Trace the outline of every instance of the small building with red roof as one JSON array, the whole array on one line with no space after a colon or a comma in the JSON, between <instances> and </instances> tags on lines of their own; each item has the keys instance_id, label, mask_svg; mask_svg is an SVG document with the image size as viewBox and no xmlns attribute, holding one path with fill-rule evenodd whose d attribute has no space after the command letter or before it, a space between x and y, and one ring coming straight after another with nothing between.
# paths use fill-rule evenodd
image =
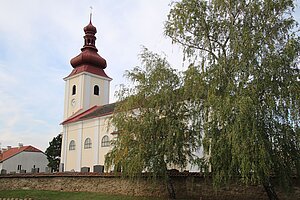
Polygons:
<instances>
[{"instance_id":1,"label":"small building with red roof","mask_svg":"<svg viewBox=\"0 0 300 200\"><path fill-rule=\"evenodd\" d=\"M3 173L22 173L41 172L45 172L48 163L47 156L40 150L32 146L24 146L20 143L18 147L12 147L8 146L7 149L1 149L0 154L0 171Z\"/></svg>"}]
</instances>

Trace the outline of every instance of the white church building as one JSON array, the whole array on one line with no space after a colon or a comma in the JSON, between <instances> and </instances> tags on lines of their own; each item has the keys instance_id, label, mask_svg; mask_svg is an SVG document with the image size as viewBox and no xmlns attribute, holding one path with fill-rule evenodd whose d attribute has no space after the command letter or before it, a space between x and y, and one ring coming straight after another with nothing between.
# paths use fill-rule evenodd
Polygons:
<instances>
[{"instance_id":1,"label":"white church building","mask_svg":"<svg viewBox=\"0 0 300 200\"><path fill-rule=\"evenodd\" d=\"M103 171L104 162L105 156L111 148L110 142L116 135L112 126L107 125L114 109L114 104L109 104L110 84L111 79L104 71L107 65L106 60L99 55L95 43L96 39L95 34L98 32L91 22L84 28L85 35L84 38L84 45L81 49L81 53L75 57L70 61L73 68L72 72L68 76L64 78L65 84L64 119L62 123L63 129L61 160L61 171Z\"/></svg>"}]
</instances>

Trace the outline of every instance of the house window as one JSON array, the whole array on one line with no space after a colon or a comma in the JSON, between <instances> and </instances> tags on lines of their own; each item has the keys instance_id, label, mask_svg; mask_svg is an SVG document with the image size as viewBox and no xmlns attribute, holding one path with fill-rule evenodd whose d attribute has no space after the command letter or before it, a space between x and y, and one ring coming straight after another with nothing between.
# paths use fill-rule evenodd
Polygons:
<instances>
[{"instance_id":1,"label":"house window","mask_svg":"<svg viewBox=\"0 0 300 200\"><path fill-rule=\"evenodd\" d=\"M76 93L76 85L73 85L72 90L72 95L75 95Z\"/></svg>"},{"instance_id":2,"label":"house window","mask_svg":"<svg viewBox=\"0 0 300 200\"><path fill-rule=\"evenodd\" d=\"M92 143L90 138L87 138L84 143L84 149L87 149L92 148Z\"/></svg>"},{"instance_id":3,"label":"house window","mask_svg":"<svg viewBox=\"0 0 300 200\"><path fill-rule=\"evenodd\" d=\"M69 150L75 150L75 141L73 140L72 139L69 145Z\"/></svg>"},{"instance_id":4,"label":"house window","mask_svg":"<svg viewBox=\"0 0 300 200\"><path fill-rule=\"evenodd\" d=\"M19 171L22 169L22 165L18 165L17 168L18 172Z\"/></svg>"},{"instance_id":5,"label":"house window","mask_svg":"<svg viewBox=\"0 0 300 200\"><path fill-rule=\"evenodd\" d=\"M99 95L99 87L100 86L96 85L94 87L94 95Z\"/></svg>"},{"instance_id":6,"label":"house window","mask_svg":"<svg viewBox=\"0 0 300 200\"><path fill-rule=\"evenodd\" d=\"M101 147L109 147L110 145L110 141L108 136L106 135L102 138L101 143Z\"/></svg>"}]
</instances>

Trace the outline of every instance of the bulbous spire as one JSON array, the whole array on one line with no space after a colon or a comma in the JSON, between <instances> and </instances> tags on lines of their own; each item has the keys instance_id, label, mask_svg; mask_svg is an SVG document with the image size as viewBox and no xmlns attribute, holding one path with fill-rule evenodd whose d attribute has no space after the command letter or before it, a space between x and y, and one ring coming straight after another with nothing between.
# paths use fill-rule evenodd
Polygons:
<instances>
[{"instance_id":1,"label":"bulbous spire","mask_svg":"<svg viewBox=\"0 0 300 200\"><path fill-rule=\"evenodd\" d=\"M85 34L91 34L95 35L97 32L97 31L96 27L93 26L91 22L91 19L90 22L86 27L85 25L84 30Z\"/></svg>"},{"instance_id":2,"label":"bulbous spire","mask_svg":"<svg viewBox=\"0 0 300 200\"><path fill-rule=\"evenodd\" d=\"M97 32L97 28L92 25L91 18L91 14L90 16L90 21L88 25L84 27L85 36L83 37L84 39L84 45L81 49L82 52L78 55L76 57L72 58L70 62L73 68L76 68L85 65L96 67L101 69L105 69L107 65L105 59L100 56L97 52L98 52L98 50L95 45L96 38L95 35Z\"/></svg>"}]
</instances>

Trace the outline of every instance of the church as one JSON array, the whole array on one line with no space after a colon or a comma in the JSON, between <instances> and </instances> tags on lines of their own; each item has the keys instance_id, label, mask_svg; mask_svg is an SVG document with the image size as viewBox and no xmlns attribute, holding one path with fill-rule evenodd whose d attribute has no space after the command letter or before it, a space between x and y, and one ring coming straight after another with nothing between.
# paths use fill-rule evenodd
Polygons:
<instances>
[{"instance_id":1,"label":"church","mask_svg":"<svg viewBox=\"0 0 300 200\"><path fill-rule=\"evenodd\" d=\"M84 45L81 49L81 53L70 60L73 69L70 74L64 78L65 84L64 119L62 123L63 129L62 137L61 160L60 171L93 172L104 172L105 155L112 149L111 143L117 136L115 128L109 123L115 107L115 103L109 103L110 85L111 78L104 72L107 65L106 60L99 55L95 44L97 29L93 26L90 17L90 22L84 29ZM201 148L194 153L197 157L203 157L203 150ZM193 171L198 171L198 169L189 164L186 170Z\"/></svg>"},{"instance_id":2,"label":"church","mask_svg":"<svg viewBox=\"0 0 300 200\"><path fill-rule=\"evenodd\" d=\"M95 34L97 33L97 28L93 26L90 17L90 22L84 29L84 45L81 49L81 53L70 60L73 69L70 74L64 78L65 84L64 116L62 124L63 128L62 138L61 159L60 171L67 171L102 172L104 169L105 156L111 148L110 141L117 135L114 131L114 127L109 126L109 120L113 112L115 104L109 104L110 85L111 79L104 71L107 66L106 60L99 55L95 44L96 40Z\"/></svg>"}]
</instances>

